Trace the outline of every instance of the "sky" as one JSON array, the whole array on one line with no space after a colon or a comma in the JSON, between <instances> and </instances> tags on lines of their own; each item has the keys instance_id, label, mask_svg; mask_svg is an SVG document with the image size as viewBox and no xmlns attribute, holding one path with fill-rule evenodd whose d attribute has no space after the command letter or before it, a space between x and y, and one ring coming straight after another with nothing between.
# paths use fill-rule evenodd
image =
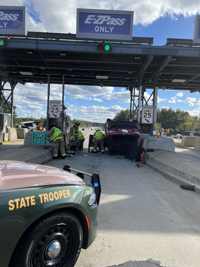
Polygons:
<instances>
[{"instance_id":1,"label":"sky","mask_svg":"<svg viewBox=\"0 0 200 267\"><path fill-rule=\"evenodd\" d=\"M155 1L145 0L136 1L128 0L75 0L71 1L67 0L35 0L31 1L21 0L1 0L1 5L26 6L28 11L27 28L28 31L56 32L63 33L76 33L76 12L77 8L83 8L117 10L129 10L134 11L133 36L154 38L154 45L166 45L166 38L174 38L193 39L194 21L196 15L200 14L200 4L199 0L175 0L153 0ZM72 118L100 122L105 122L107 118L113 118L119 112L124 109L129 109L130 105L130 93L124 88L89 86L83 86L65 85L65 105L68 109L67 112ZM34 118L46 117L47 85L30 84L24 85L17 84L14 93L14 105L16 105L19 117L36 117ZM165 108L180 109L189 112L191 116L200 116L200 92L191 93L188 91L159 89L158 94L158 108ZM61 100L62 85L51 85L51 100ZM151 90L147 90L146 97L150 96ZM9 89L9 84L4 87Z\"/></svg>"}]
</instances>

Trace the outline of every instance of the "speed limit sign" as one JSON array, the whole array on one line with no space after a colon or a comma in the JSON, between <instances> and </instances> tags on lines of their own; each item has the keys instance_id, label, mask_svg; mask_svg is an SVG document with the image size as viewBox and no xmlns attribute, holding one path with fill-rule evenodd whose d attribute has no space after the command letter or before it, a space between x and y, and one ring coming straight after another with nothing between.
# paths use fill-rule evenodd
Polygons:
<instances>
[{"instance_id":1,"label":"speed limit sign","mask_svg":"<svg viewBox=\"0 0 200 267\"><path fill-rule=\"evenodd\" d=\"M145 105L143 106L142 107L142 123L147 124L153 124L153 112L154 106Z\"/></svg>"}]
</instances>

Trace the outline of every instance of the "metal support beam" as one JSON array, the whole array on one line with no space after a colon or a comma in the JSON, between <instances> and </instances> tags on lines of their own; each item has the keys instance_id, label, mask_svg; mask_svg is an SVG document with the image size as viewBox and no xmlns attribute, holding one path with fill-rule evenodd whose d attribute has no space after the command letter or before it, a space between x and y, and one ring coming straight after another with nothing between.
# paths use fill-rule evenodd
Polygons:
<instances>
[{"instance_id":1,"label":"metal support beam","mask_svg":"<svg viewBox=\"0 0 200 267\"><path fill-rule=\"evenodd\" d=\"M153 99L154 111L154 118L153 122L156 123L157 121L157 104L158 92L158 88L157 85L154 89Z\"/></svg>"},{"instance_id":2,"label":"metal support beam","mask_svg":"<svg viewBox=\"0 0 200 267\"><path fill-rule=\"evenodd\" d=\"M3 89L3 85L2 82L3 82L1 78L0 79L0 108L1 106L1 93Z\"/></svg>"},{"instance_id":3,"label":"metal support beam","mask_svg":"<svg viewBox=\"0 0 200 267\"><path fill-rule=\"evenodd\" d=\"M154 79L154 76L161 72L164 67L172 60L172 56L167 56L160 64L158 67L150 76L145 82L147 85L152 79L153 77Z\"/></svg>"},{"instance_id":4,"label":"metal support beam","mask_svg":"<svg viewBox=\"0 0 200 267\"><path fill-rule=\"evenodd\" d=\"M16 84L13 80L10 84L11 88L11 127L13 127L13 97L14 89L16 85Z\"/></svg>"},{"instance_id":5,"label":"metal support beam","mask_svg":"<svg viewBox=\"0 0 200 267\"><path fill-rule=\"evenodd\" d=\"M142 72L145 71L152 61L154 57L153 55L149 55L143 65L138 74L138 76L141 76Z\"/></svg>"},{"instance_id":6,"label":"metal support beam","mask_svg":"<svg viewBox=\"0 0 200 267\"><path fill-rule=\"evenodd\" d=\"M11 127L13 127L13 96L15 87L17 83L14 80L10 81L10 89L5 89L6 91L10 91L10 93L8 97L6 99L3 92L4 90L5 81L2 85L2 79L0 82L1 83L0 86L0 98L1 100L2 96L4 101L3 106L0 99L0 105L1 107L1 104L3 109L6 105L10 111L11 115ZM10 105L8 101L10 100Z\"/></svg>"},{"instance_id":7,"label":"metal support beam","mask_svg":"<svg viewBox=\"0 0 200 267\"><path fill-rule=\"evenodd\" d=\"M129 118L131 121L132 117L132 99L133 91L133 87L131 86L129 86L130 96L130 118ZM133 106L133 108L134 108L134 107Z\"/></svg>"},{"instance_id":8,"label":"metal support beam","mask_svg":"<svg viewBox=\"0 0 200 267\"><path fill-rule=\"evenodd\" d=\"M138 121L140 124L140 113L142 106L141 100L142 94L142 86L139 86L138 90L139 89L138 107Z\"/></svg>"},{"instance_id":9,"label":"metal support beam","mask_svg":"<svg viewBox=\"0 0 200 267\"><path fill-rule=\"evenodd\" d=\"M50 92L50 75L48 75L48 81L47 96L47 113L46 128L48 132L49 129L49 106Z\"/></svg>"},{"instance_id":10,"label":"metal support beam","mask_svg":"<svg viewBox=\"0 0 200 267\"><path fill-rule=\"evenodd\" d=\"M63 131L64 117L64 97L65 83L65 75L63 75L62 91L62 121L61 130Z\"/></svg>"}]
</instances>

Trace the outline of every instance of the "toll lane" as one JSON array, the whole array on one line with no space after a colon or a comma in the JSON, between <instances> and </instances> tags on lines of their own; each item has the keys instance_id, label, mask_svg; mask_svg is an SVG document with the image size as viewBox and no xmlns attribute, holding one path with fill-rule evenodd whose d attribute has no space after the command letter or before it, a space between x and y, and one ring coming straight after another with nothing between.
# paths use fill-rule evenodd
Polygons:
<instances>
[{"instance_id":1,"label":"toll lane","mask_svg":"<svg viewBox=\"0 0 200 267\"><path fill-rule=\"evenodd\" d=\"M76 266L81 267L129 266L150 267L158 266L177 267L199 267L200 235L200 195L190 191L184 191L176 184L144 165L138 168L135 163L119 155L110 156L106 154L97 153L99 154L88 153L86 148L82 151L78 151L75 156L65 160L65 163L61 160L51 161L48 165L62 168L64 164L69 164L72 167L90 173L98 172L101 178L102 192L98 214L99 224L97 238L88 250L82 250L81 254ZM135 261L139 265L127 265ZM89 178L85 177L85 182L90 182ZM84 147L87 147L86 141ZM150 258L153 262L149 261Z\"/></svg>"}]
</instances>

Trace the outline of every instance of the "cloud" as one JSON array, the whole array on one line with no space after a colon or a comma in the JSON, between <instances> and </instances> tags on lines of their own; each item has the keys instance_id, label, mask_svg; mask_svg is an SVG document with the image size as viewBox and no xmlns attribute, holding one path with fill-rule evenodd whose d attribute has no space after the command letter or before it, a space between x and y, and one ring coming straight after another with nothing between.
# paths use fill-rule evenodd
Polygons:
<instances>
[{"instance_id":1,"label":"cloud","mask_svg":"<svg viewBox=\"0 0 200 267\"><path fill-rule=\"evenodd\" d=\"M191 116L195 117L195 116L199 117L200 109L198 108L199 109L195 109L191 111L187 110L190 115Z\"/></svg>"},{"instance_id":2,"label":"cloud","mask_svg":"<svg viewBox=\"0 0 200 267\"><path fill-rule=\"evenodd\" d=\"M103 102L101 99L93 98L94 101L99 102Z\"/></svg>"},{"instance_id":3,"label":"cloud","mask_svg":"<svg viewBox=\"0 0 200 267\"><path fill-rule=\"evenodd\" d=\"M119 100L126 100L130 99L130 92L128 91L122 91L120 92L114 92L104 95L103 98L105 98L107 100L114 100L112 99Z\"/></svg>"},{"instance_id":4,"label":"cloud","mask_svg":"<svg viewBox=\"0 0 200 267\"><path fill-rule=\"evenodd\" d=\"M160 109L169 109L169 107L164 106Z\"/></svg>"},{"instance_id":5,"label":"cloud","mask_svg":"<svg viewBox=\"0 0 200 267\"><path fill-rule=\"evenodd\" d=\"M196 98L187 97L184 102L189 104L189 106L194 106L194 102L196 102Z\"/></svg>"},{"instance_id":6,"label":"cloud","mask_svg":"<svg viewBox=\"0 0 200 267\"><path fill-rule=\"evenodd\" d=\"M180 92L176 94L176 97L182 97L184 95L183 92Z\"/></svg>"},{"instance_id":7,"label":"cloud","mask_svg":"<svg viewBox=\"0 0 200 267\"><path fill-rule=\"evenodd\" d=\"M196 0L186 1L180 0L176 0L176 5L174 5L174 1L170 0L156 0L149 2L149 0L136 1L124 0L123 2L120 0L94 1L96 0L75 0L67 2L67 9L66 6L66 1L62 0L50 0L46 1L36 0L32 1L28 0L27 1L21 0L1 0L1 5L13 5L15 6L26 5L29 13L28 20L28 31L41 31L71 33L76 33L76 9L79 8L102 9L119 10L134 10L134 25L140 24L146 26L151 24L161 17L169 15L172 19L177 20L176 16L181 15L185 17L194 15L200 12L199 2Z\"/></svg>"},{"instance_id":8,"label":"cloud","mask_svg":"<svg viewBox=\"0 0 200 267\"><path fill-rule=\"evenodd\" d=\"M183 100L178 99L177 102L183 102Z\"/></svg>"},{"instance_id":9,"label":"cloud","mask_svg":"<svg viewBox=\"0 0 200 267\"><path fill-rule=\"evenodd\" d=\"M160 98L158 95L158 101L157 99L158 103L165 101L167 101L167 98L163 99L165 98Z\"/></svg>"},{"instance_id":10,"label":"cloud","mask_svg":"<svg viewBox=\"0 0 200 267\"><path fill-rule=\"evenodd\" d=\"M175 104L176 102L176 100L174 99L170 100L167 102L171 103Z\"/></svg>"},{"instance_id":11,"label":"cloud","mask_svg":"<svg viewBox=\"0 0 200 267\"><path fill-rule=\"evenodd\" d=\"M65 94L67 94L71 96L72 98L76 99L80 98L81 99L92 100L91 96L92 97L101 96L107 94L111 94L114 89L113 87L109 87L91 86L86 86L70 85L66 85L65 88ZM52 88L54 89L59 88L59 85L53 85Z\"/></svg>"},{"instance_id":12,"label":"cloud","mask_svg":"<svg viewBox=\"0 0 200 267\"><path fill-rule=\"evenodd\" d=\"M182 97L183 96L183 92L180 92L175 95L176 96L171 97L171 99L167 102L175 104L176 102L176 100L179 102L182 102L182 100L178 100L177 99L177 97Z\"/></svg>"},{"instance_id":13,"label":"cloud","mask_svg":"<svg viewBox=\"0 0 200 267\"><path fill-rule=\"evenodd\" d=\"M200 106L200 100L198 100L199 101L195 104L199 106Z\"/></svg>"},{"instance_id":14,"label":"cloud","mask_svg":"<svg viewBox=\"0 0 200 267\"><path fill-rule=\"evenodd\" d=\"M106 122L106 119L109 118L114 118L117 113L124 109L125 108L119 107L121 106L116 105L109 107L99 106L93 105L88 107L84 106L76 107L78 108L69 109L69 111L72 115L72 118L80 119L85 120L99 122Z\"/></svg>"}]
</instances>

